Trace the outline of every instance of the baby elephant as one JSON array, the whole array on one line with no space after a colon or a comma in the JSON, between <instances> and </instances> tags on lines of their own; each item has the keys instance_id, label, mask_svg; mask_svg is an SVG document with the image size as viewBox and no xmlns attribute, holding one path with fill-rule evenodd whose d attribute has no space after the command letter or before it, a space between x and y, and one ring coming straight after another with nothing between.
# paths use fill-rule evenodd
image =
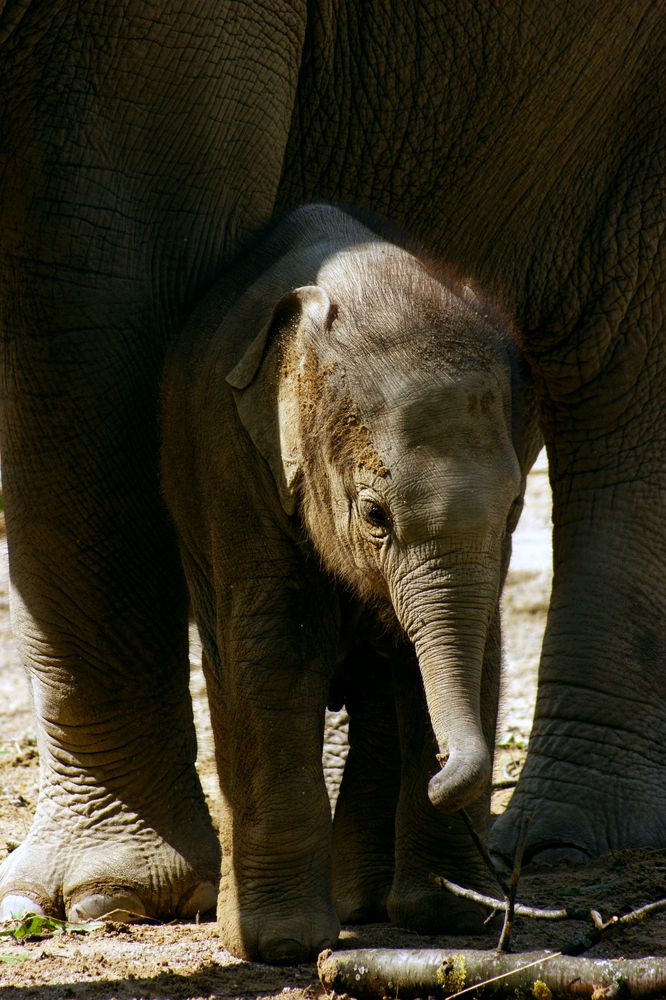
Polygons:
<instances>
[{"instance_id":1,"label":"baby elephant","mask_svg":"<svg viewBox=\"0 0 666 1000\"><path fill-rule=\"evenodd\" d=\"M213 291L179 337L167 362L163 395L163 489L175 524L203 650L221 790L222 867L218 914L224 945L236 956L275 963L303 961L336 941L340 921L386 918L423 931L466 931L480 927L483 914L432 885L430 872L484 888L484 872L457 811L468 806L481 831L487 820L500 658L499 598L529 466L539 445L533 404L511 332L487 314L469 290L441 280L426 262L334 207L315 205L298 209L267 232ZM343 702L350 714L350 750L333 824L321 764L325 707Z\"/></svg>"}]
</instances>

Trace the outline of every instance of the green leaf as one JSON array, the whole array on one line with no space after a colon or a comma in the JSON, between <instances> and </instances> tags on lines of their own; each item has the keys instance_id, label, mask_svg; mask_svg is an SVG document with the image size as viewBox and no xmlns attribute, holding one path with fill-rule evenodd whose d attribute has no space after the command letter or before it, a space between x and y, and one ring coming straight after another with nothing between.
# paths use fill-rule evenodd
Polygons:
<instances>
[{"instance_id":1,"label":"green leaf","mask_svg":"<svg viewBox=\"0 0 666 1000\"><path fill-rule=\"evenodd\" d=\"M4 954L0 954L0 963L9 964L13 964L30 960L32 956L28 953L8 953Z\"/></svg>"},{"instance_id":2,"label":"green leaf","mask_svg":"<svg viewBox=\"0 0 666 1000\"><path fill-rule=\"evenodd\" d=\"M72 922L33 913L14 914L9 927L0 931L0 937L12 937L17 941L45 938L67 933L88 933L104 926L104 921Z\"/></svg>"},{"instance_id":3,"label":"green leaf","mask_svg":"<svg viewBox=\"0 0 666 1000\"><path fill-rule=\"evenodd\" d=\"M498 738L496 741L496 746L501 747L513 747L517 749L527 749L528 741L515 733L506 733Z\"/></svg>"}]
</instances>

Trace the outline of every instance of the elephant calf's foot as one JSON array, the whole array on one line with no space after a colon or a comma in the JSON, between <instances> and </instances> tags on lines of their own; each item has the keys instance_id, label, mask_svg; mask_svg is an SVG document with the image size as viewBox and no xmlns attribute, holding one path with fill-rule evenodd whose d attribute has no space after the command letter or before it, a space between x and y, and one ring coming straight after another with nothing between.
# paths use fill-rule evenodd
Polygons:
<instances>
[{"instance_id":1,"label":"elephant calf's foot","mask_svg":"<svg viewBox=\"0 0 666 1000\"><path fill-rule=\"evenodd\" d=\"M388 902L388 914L392 924L426 934L440 933L449 934L479 934L488 932L487 911L471 902L453 895L433 883L427 884L421 879L410 884L393 885ZM488 885L479 886L475 881L474 888L487 892L491 891ZM469 884L470 879L460 879L465 885ZM457 877L451 876L454 882Z\"/></svg>"},{"instance_id":2,"label":"elephant calf's foot","mask_svg":"<svg viewBox=\"0 0 666 1000\"><path fill-rule=\"evenodd\" d=\"M383 922L388 919L387 902L393 878L393 863L375 872L369 873L363 870L363 866L347 868L342 872L335 871L333 881L333 897L335 909L342 924L357 924Z\"/></svg>"},{"instance_id":3,"label":"elephant calf's foot","mask_svg":"<svg viewBox=\"0 0 666 1000\"><path fill-rule=\"evenodd\" d=\"M363 891L343 893L337 892L334 898L335 909L342 924L360 924L385 922L388 918L387 902L388 898L388 890L384 889L376 893Z\"/></svg>"},{"instance_id":4,"label":"elephant calf's foot","mask_svg":"<svg viewBox=\"0 0 666 1000\"><path fill-rule=\"evenodd\" d=\"M435 880L438 875L460 885L490 895L497 896L497 885L491 878L460 815L439 814L427 803L421 803L421 810L402 811L402 834L396 842L396 871L388 902L389 917L392 923L423 933L479 934L488 932L487 910L438 886ZM478 831L483 831L485 824L485 807L483 803L469 810ZM408 826L405 816L413 821Z\"/></svg>"},{"instance_id":5,"label":"elephant calf's foot","mask_svg":"<svg viewBox=\"0 0 666 1000\"><path fill-rule=\"evenodd\" d=\"M136 822L120 826L117 819L112 828L79 824L74 835L67 837L67 825L49 824L48 828L37 821L26 841L9 856L0 870L0 920L18 913L30 911L79 921L94 919L121 910L126 917L176 916L185 918L214 909L217 891L218 845L211 829L189 830L181 842L187 841L187 853L167 843L153 831Z\"/></svg>"},{"instance_id":6,"label":"elephant calf's foot","mask_svg":"<svg viewBox=\"0 0 666 1000\"><path fill-rule=\"evenodd\" d=\"M273 900L269 909L262 910L258 908L249 913L247 907L240 913L233 901L221 897L218 903L218 922L223 945L231 954L249 961L258 961L274 965L296 964L312 960L324 949L333 947L338 939L340 924L331 904L320 899L304 897L290 904L284 898ZM279 912L275 912L276 904L280 906Z\"/></svg>"},{"instance_id":7,"label":"elephant calf's foot","mask_svg":"<svg viewBox=\"0 0 666 1000\"><path fill-rule=\"evenodd\" d=\"M336 813L334 827L332 893L336 911L343 924L356 924L387 921L387 902L394 876L394 819L393 810L383 817L381 805L375 810L375 816L379 816L382 822L368 822L364 815L349 808L347 795L347 808ZM364 791L357 789L360 797Z\"/></svg>"}]
</instances>

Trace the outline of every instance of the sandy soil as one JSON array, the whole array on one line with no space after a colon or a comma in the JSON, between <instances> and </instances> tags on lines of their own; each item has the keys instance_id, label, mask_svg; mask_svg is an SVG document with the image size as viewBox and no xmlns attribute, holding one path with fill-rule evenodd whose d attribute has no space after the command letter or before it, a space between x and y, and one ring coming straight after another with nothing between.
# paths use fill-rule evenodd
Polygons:
<instances>
[{"instance_id":1,"label":"sandy soil","mask_svg":"<svg viewBox=\"0 0 666 1000\"><path fill-rule=\"evenodd\" d=\"M197 924L141 925L110 925L87 934L66 934L19 945L13 938L0 936L0 998L50 1000L121 998L158 998L279 997L305 1000L323 995L313 965L278 969L236 961L219 945L214 922ZM515 778L524 758L533 712L538 659L551 581L550 534L550 500L545 459L542 454L530 476L525 510L515 537L514 555L504 598L505 644L505 678L498 741L496 780ZM0 570L0 861L26 836L37 800L38 765L28 690L10 631L6 548L1 537ZM589 866L525 873L519 896L535 904L595 906L606 917L666 895L666 851L605 856ZM493 946L493 939L452 939L426 937L382 926L344 929L341 947ZM666 954L666 916L661 916L599 944L588 954L631 957L649 954ZM216 790L210 730L201 668L194 648L191 687L199 736L199 765L206 794L214 801ZM514 935L515 950L560 946L580 932L580 925L533 924L520 919ZM494 812L504 809L511 791L501 791L494 796Z\"/></svg>"}]
</instances>

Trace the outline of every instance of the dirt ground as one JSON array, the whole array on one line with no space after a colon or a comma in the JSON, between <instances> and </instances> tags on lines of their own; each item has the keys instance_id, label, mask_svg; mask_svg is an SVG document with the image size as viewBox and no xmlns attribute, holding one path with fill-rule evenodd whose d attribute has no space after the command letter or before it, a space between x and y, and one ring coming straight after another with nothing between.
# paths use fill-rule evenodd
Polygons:
<instances>
[{"instance_id":1,"label":"dirt ground","mask_svg":"<svg viewBox=\"0 0 666 1000\"><path fill-rule=\"evenodd\" d=\"M285 1000L311 1000L324 994L312 965L279 969L236 961L219 945L214 922L194 924L110 925L86 934L64 934L22 944L0 934L0 998L49 1000L130 998L196 1000L207 998L281 997ZM550 588L550 500L545 459L542 454L530 476L525 510L515 537L514 555L504 598L505 646L505 682L497 750L496 781L515 778L524 758L533 712L539 652ZM26 835L35 806L38 782L38 761L27 685L22 673L10 629L6 545L1 536L0 565L0 862ZM666 895L666 851L608 855L587 866L543 870L522 876L519 898L541 905L594 906L606 918ZM492 947L493 939L427 937L383 926L344 929L340 947ZM666 914L603 941L588 953L592 956L633 957L666 954ZM206 794L213 800L217 791L202 674L195 651L191 686L200 745L199 765ZM514 950L560 946L580 933L582 924L535 924L520 918L514 934ZM511 792L502 790L493 797L494 812L504 809Z\"/></svg>"}]
</instances>

